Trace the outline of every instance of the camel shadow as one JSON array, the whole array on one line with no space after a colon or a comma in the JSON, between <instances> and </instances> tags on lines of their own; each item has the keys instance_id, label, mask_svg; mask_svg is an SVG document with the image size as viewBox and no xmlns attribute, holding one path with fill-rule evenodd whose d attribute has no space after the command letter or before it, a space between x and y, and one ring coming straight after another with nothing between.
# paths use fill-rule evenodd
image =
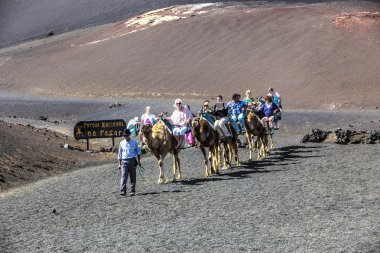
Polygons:
<instances>
[{"instance_id":1,"label":"camel shadow","mask_svg":"<svg viewBox=\"0 0 380 253\"><path fill-rule=\"evenodd\" d=\"M322 149L325 146L308 146L294 145L292 146L288 146L276 149L271 156L263 160L259 161L255 160L251 161L242 162L240 167L234 167L228 170L221 170L221 174L210 177L204 178L200 178L184 180L177 182L184 185L198 185L209 182L222 181L227 180L240 179L247 178L249 175L261 173L273 173L281 171L285 171L291 169L291 165L299 163L299 159L311 158L315 158L322 157L319 155L314 154ZM286 167L279 169L278 166L284 166Z\"/></svg>"},{"instance_id":2,"label":"camel shadow","mask_svg":"<svg viewBox=\"0 0 380 253\"><path fill-rule=\"evenodd\" d=\"M200 185L206 182L214 182L219 181L230 180L225 178L219 177L223 175L221 174L219 175L215 175L208 177L200 178L186 179L176 182L183 185Z\"/></svg>"},{"instance_id":3,"label":"camel shadow","mask_svg":"<svg viewBox=\"0 0 380 253\"><path fill-rule=\"evenodd\" d=\"M155 195L157 195L165 193L165 194L168 193L173 193L186 192L182 190L164 190L162 191L158 191L146 192L137 194L137 196Z\"/></svg>"}]
</instances>

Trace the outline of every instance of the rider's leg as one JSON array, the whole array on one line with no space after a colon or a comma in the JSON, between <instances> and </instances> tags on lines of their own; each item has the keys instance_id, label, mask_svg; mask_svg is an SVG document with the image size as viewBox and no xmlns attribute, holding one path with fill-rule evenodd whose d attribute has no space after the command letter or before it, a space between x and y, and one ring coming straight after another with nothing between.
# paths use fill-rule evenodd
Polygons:
<instances>
[{"instance_id":1,"label":"rider's leg","mask_svg":"<svg viewBox=\"0 0 380 253\"><path fill-rule=\"evenodd\" d=\"M228 122L228 118L226 117L224 118L223 118L219 120L221 129L223 130L225 136L229 137L230 135L231 137L231 134L228 129L227 126Z\"/></svg>"},{"instance_id":2,"label":"rider's leg","mask_svg":"<svg viewBox=\"0 0 380 253\"><path fill-rule=\"evenodd\" d=\"M221 126L221 120L216 120L215 122L215 126L218 133L221 139L222 137L222 140L225 136L225 135Z\"/></svg>"},{"instance_id":3,"label":"rider's leg","mask_svg":"<svg viewBox=\"0 0 380 253\"><path fill-rule=\"evenodd\" d=\"M245 127L244 120L244 115L245 114L241 113L238 115L238 119L240 123L240 129L243 130L244 130L244 125Z\"/></svg>"},{"instance_id":4,"label":"rider's leg","mask_svg":"<svg viewBox=\"0 0 380 253\"><path fill-rule=\"evenodd\" d=\"M235 116L231 116L231 120L233 128L234 128L237 133L240 133L240 130L237 124L237 117Z\"/></svg>"},{"instance_id":5,"label":"rider's leg","mask_svg":"<svg viewBox=\"0 0 380 253\"><path fill-rule=\"evenodd\" d=\"M179 135L180 147L183 147L184 145L185 135L187 131L188 128L186 127L181 127L180 130Z\"/></svg>"},{"instance_id":6,"label":"rider's leg","mask_svg":"<svg viewBox=\"0 0 380 253\"><path fill-rule=\"evenodd\" d=\"M173 134L176 140L177 144L176 148L179 148L180 146L180 129L178 127L174 127L173 130Z\"/></svg>"},{"instance_id":7,"label":"rider's leg","mask_svg":"<svg viewBox=\"0 0 380 253\"><path fill-rule=\"evenodd\" d=\"M268 125L268 118L267 117L263 117L261 120L266 132L269 132Z\"/></svg>"},{"instance_id":8,"label":"rider's leg","mask_svg":"<svg viewBox=\"0 0 380 253\"><path fill-rule=\"evenodd\" d=\"M273 128L274 124L274 116L270 116L272 117L268 117L270 118L268 119L270 128Z\"/></svg>"}]
</instances>

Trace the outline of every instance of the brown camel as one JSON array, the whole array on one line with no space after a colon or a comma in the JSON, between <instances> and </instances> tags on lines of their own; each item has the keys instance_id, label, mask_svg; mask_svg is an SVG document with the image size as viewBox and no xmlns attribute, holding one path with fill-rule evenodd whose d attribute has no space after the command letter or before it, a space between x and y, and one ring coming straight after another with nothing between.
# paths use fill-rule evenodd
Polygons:
<instances>
[{"instance_id":1,"label":"brown camel","mask_svg":"<svg viewBox=\"0 0 380 253\"><path fill-rule=\"evenodd\" d=\"M176 180L181 178L180 162L179 155L179 151L176 147L176 143L175 138L169 131L163 122L159 120L153 127L150 125L144 125L140 128L142 133L144 142L145 142L150 150L155 156L158 161L158 164L160 172L158 184L165 183L165 178L163 168L164 160L167 154L170 153L173 155L173 177L172 182L175 182ZM176 178L176 172L178 168L178 175Z\"/></svg>"},{"instance_id":2,"label":"brown camel","mask_svg":"<svg viewBox=\"0 0 380 253\"><path fill-rule=\"evenodd\" d=\"M258 152L257 159L258 160L260 160L269 155L269 151L267 146L268 144L268 137L265 133L265 129L257 115L251 111L251 112L248 113L246 121L245 120L246 136L248 141L250 154L249 159L250 160L252 160L252 154L255 150L257 145ZM257 142L253 141L254 136L257 136Z\"/></svg>"},{"instance_id":3,"label":"brown camel","mask_svg":"<svg viewBox=\"0 0 380 253\"><path fill-rule=\"evenodd\" d=\"M218 153L219 147L219 136L217 131L213 129L208 121L202 117L196 117L192 119L192 133L199 143L200 148L204 158L205 170L204 176L207 177L211 174L219 174L219 168L220 162ZM205 147L209 147L209 155L207 159ZM208 164L210 161L210 172L209 174Z\"/></svg>"},{"instance_id":4,"label":"brown camel","mask_svg":"<svg viewBox=\"0 0 380 253\"><path fill-rule=\"evenodd\" d=\"M224 153L223 151L224 160L224 164L223 168L226 169L230 169L232 165L232 159L233 153L236 163L236 165L239 166L241 165L238 153L238 145L237 141L238 139L238 135L237 133L232 126L230 122L229 124L228 122L227 127L232 135L220 140L220 141L223 145ZM219 156L218 154L219 159L219 161L221 156L222 152L221 146L219 149ZM219 128L218 130L222 133L223 130Z\"/></svg>"}]
</instances>

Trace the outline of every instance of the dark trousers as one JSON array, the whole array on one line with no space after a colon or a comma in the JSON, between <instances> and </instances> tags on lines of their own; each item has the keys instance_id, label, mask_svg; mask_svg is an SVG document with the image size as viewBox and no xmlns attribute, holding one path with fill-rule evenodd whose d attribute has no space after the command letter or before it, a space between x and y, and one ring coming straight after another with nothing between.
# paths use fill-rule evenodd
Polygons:
<instances>
[{"instance_id":1,"label":"dark trousers","mask_svg":"<svg viewBox=\"0 0 380 253\"><path fill-rule=\"evenodd\" d=\"M131 190L131 192L135 192L136 178L136 167L137 163L135 158L131 158L131 159L122 160L121 167L121 172L120 191L122 192L126 192L126 184L128 179L128 175L130 176Z\"/></svg>"}]
</instances>

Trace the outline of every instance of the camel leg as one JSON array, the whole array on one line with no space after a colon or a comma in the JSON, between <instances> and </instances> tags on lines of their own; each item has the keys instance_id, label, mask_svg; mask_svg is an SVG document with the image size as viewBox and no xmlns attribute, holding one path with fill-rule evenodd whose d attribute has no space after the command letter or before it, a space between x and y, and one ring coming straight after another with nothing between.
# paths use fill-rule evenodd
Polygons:
<instances>
[{"instance_id":1,"label":"camel leg","mask_svg":"<svg viewBox=\"0 0 380 253\"><path fill-rule=\"evenodd\" d=\"M255 150L258 149L257 146L257 139L258 139L257 137L255 141L254 139L254 135L252 140L253 142L253 152L257 151Z\"/></svg>"},{"instance_id":2,"label":"camel leg","mask_svg":"<svg viewBox=\"0 0 380 253\"><path fill-rule=\"evenodd\" d=\"M268 147L269 143L269 139L268 135L266 135L262 137L262 143L265 145L263 145L264 147L263 152L263 156L262 156L263 158L266 157L269 152L269 148Z\"/></svg>"},{"instance_id":3,"label":"camel leg","mask_svg":"<svg viewBox=\"0 0 380 253\"><path fill-rule=\"evenodd\" d=\"M231 168L231 164L230 153L231 155L230 145L228 143L224 143L224 169L226 170Z\"/></svg>"},{"instance_id":4,"label":"camel leg","mask_svg":"<svg viewBox=\"0 0 380 253\"><path fill-rule=\"evenodd\" d=\"M219 175L220 174L219 169L220 165L220 161L219 157L220 158L218 154L219 154L219 145L216 145L214 148L214 152L215 168L215 174Z\"/></svg>"},{"instance_id":5,"label":"camel leg","mask_svg":"<svg viewBox=\"0 0 380 253\"><path fill-rule=\"evenodd\" d=\"M208 167L208 159L206 153L206 151L204 147L202 147L200 148L204 158L205 170L204 177L208 177L209 176Z\"/></svg>"},{"instance_id":6,"label":"camel leg","mask_svg":"<svg viewBox=\"0 0 380 253\"><path fill-rule=\"evenodd\" d=\"M266 137L260 137L258 140L258 160L262 160L265 156L266 152L266 147L267 145L264 138Z\"/></svg>"},{"instance_id":7,"label":"camel leg","mask_svg":"<svg viewBox=\"0 0 380 253\"><path fill-rule=\"evenodd\" d=\"M253 151L252 142L252 136L247 130L246 137L248 141L249 149L249 161L252 161L252 155Z\"/></svg>"},{"instance_id":8,"label":"camel leg","mask_svg":"<svg viewBox=\"0 0 380 253\"><path fill-rule=\"evenodd\" d=\"M222 155L223 149L222 151L222 146L220 145L218 149L218 154L219 166L222 167ZM225 167L225 159L224 162L223 167Z\"/></svg>"},{"instance_id":9,"label":"camel leg","mask_svg":"<svg viewBox=\"0 0 380 253\"><path fill-rule=\"evenodd\" d=\"M268 138L269 138L266 134L263 139L264 146L263 149L263 155L262 157L264 158L270 155L270 151L268 145L269 145L269 141Z\"/></svg>"},{"instance_id":10,"label":"camel leg","mask_svg":"<svg viewBox=\"0 0 380 253\"><path fill-rule=\"evenodd\" d=\"M158 160L158 164L160 172L159 177L158 183L160 184L165 183L165 178L163 168L164 160L166 156L166 154L162 155L156 155L156 157Z\"/></svg>"},{"instance_id":11,"label":"camel leg","mask_svg":"<svg viewBox=\"0 0 380 253\"><path fill-rule=\"evenodd\" d=\"M221 146L218 144L217 146L216 144L215 155L217 161L217 165L218 171L219 173L219 169L221 166L221 155L220 157L221 151Z\"/></svg>"},{"instance_id":12,"label":"camel leg","mask_svg":"<svg viewBox=\"0 0 380 253\"><path fill-rule=\"evenodd\" d=\"M177 164L176 157L173 153L173 176L172 181L173 183L176 182L176 178Z\"/></svg>"},{"instance_id":13,"label":"camel leg","mask_svg":"<svg viewBox=\"0 0 380 253\"><path fill-rule=\"evenodd\" d=\"M233 154L233 145L235 144L231 143L230 143L228 147L229 155L228 157L229 161L229 168L233 167L232 166L232 164L233 156L232 158Z\"/></svg>"},{"instance_id":14,"label":"camel leg","mask_svg":"<svg viewBox=\"0 0 380 253\"><path fill-rule=\"evenodd\" d=\"M211 164L211 173L215 174L219 174L218 169L217 153L218 154L217 146L216 145L212 147L210 147L209 158L209 160Z\"/></svg>"},{"instance_id":15,"label":"camel leg","mask_svg":"<svg viewBox=\"0 0 380 253\"><path fill-rule=\"evenodd\" d=\"M235 143L234 148L234 154L237 167L238 166L242 165L240 163L240 162L238 154L238 150L237 143Z\"/></svg>"},{"instance_id":16,"label":"camel leg","mask_svg":"<svg viewBox=\"0 0 380 253\"><path fill-rule=\"evenodd\" d=\"M209 149L208 161L210 165L210 175L215 174L214 160L213 157L213 149L211 146Z\"/></svg>"},{"instance_id":17,"label":"camel leg","mask_svg":"<svg viewBox=\"0 0 380 253\"><path fill-rule=\"evenodd\" d=\"M181 179L182 177L181 169L180 167L180 163L179 154L178 154L174 155L174 157L176 162L178 173L177 180Z\"/></svg>"},{"instance_id":18,"label":"camel leg","mask_svg":"<svg viewBox=\"0 0 380 253\"><path fill-rule=\"evenodd\" d=\"M256 141L255 145L257 149L257 160L261 160L262 150L262 148L261 148L263 145L260 138L258 137Z\"/></svg>"},{"instance_id":19,"label":"camel leg","mask_svg":"<svg viewBox=\"0 0 380 253\"><path fill-rule=\"evenodd\" d=\"M273 139L273 134L270 135L271 143L271 147L270 145L271 149L273 149L275 148L275 145Z\"/></svg>"}]
</instances>

